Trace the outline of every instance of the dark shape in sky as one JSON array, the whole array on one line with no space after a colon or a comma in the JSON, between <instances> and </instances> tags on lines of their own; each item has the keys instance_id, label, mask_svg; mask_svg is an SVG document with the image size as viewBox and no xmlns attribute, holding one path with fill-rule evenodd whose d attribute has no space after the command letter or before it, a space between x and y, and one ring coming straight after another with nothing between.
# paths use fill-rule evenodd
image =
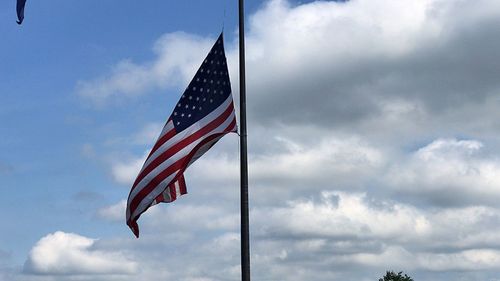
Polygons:
<instances>
[{"instance_id":1,"label":"dark shape in sky","mask_svg":"<svg viewBox=\"0 0 500 281\"><path fill-rule=\"evenodd\" d=\"M17 8L16 6L18 20L17 22L19 25L22 24L22 23L24 19L24 11L26 0L17 0Z\"/></svg>"}]
</instances>

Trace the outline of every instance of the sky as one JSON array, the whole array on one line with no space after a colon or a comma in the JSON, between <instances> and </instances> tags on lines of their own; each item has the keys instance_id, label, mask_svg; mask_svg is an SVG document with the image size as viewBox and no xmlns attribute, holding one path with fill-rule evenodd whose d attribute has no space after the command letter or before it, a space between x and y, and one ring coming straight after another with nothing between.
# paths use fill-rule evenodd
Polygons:
<instances>
[{"instance_id":1,"label":"sky","mask_svg":"<svg viewBox=\"0 0 500 281\"><path fill-rule=\"evenodd\" d=\"M269 0L247 1L246 36L251 260L252 280L377 281L388 270L403 271L418 281L500 281L500 104L500 2L495 0L379 0L321 1ZM168 115L223 28L230 75L238 114L238 78L237 1L221 0L151 1L72 0L28 1L23 26L15 24L15 1L1 1L0 7L0 281L129 281L134 280L227 281L240 279L239 200L239 144L237 134L227 135L184 173L189 193L171 204L159 204L140 217L141 237L137 240L125 224L125 201L132 183Z\"/></svg>"}]
</instances>

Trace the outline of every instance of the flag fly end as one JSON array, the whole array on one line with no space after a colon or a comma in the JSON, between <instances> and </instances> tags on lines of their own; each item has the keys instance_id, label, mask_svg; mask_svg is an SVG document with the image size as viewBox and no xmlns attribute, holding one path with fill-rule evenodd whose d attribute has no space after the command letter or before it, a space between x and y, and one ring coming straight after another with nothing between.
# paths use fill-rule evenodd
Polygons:
<instances>
[{"instance_id":1,"label":"flag fly end","mask_svg":"<svg viewBox=\"0 0 500 281\"><path fill-rule=\"evenodd\" d=\"M21 25L24 19L24 12L26 0L17 0L16 9L18 20L16 21L18 25Z\"/></svg>"}]
</instances>

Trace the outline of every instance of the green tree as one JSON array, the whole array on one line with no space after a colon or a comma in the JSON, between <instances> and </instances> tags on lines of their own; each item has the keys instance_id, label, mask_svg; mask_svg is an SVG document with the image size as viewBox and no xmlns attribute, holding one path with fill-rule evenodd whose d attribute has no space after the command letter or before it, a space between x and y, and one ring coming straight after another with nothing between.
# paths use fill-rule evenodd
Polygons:
<instances>
[{"instance_id":1,"label":"green tree","mask_svg":"<svg viewBox=\"0 0 500 281\"><path fill-rule=\"evenodd\" d=\"M402 275L404 273L402 272L396 273L392 271L387 271L385 276L384 277L379 279L379 281L414 281L413 279L406 274Z\"/></svg>"}]
</instances>

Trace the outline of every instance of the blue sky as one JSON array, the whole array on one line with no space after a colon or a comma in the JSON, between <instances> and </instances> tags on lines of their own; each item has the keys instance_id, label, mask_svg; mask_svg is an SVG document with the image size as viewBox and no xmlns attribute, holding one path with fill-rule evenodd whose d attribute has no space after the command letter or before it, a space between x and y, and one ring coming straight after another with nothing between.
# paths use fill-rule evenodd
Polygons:
<instances>
[{"instance_id":1,"label":"blue sky","mask_svg":"<svg viewBox=\"0 0 500 281\"><path fill-rule=\"evenodd\" d=\"M404 4L397 0L309 1L265 1L247 1L247 42L251 217L253 277L260 280L376 280L388 269L403 270L418 280L499 280L500 176L499 136L500 72L495 58L500 57L500 5L491 0L470 2L434 0L409 1ZM141 238L137 241L124 223L124 204L131 182L179 96L225 23L225 39L233 90L237 101L237 1L71 1L55 0L46 3L28 0L24 25L15 24L15 1L0 2L0 217L0 281L119 280L149 280L156 274L164 280L238 280L238 138L234 135L226 137L186 173L189 194L174 203L154 207L140 219Z\"/></svg>"}]
</instances>

